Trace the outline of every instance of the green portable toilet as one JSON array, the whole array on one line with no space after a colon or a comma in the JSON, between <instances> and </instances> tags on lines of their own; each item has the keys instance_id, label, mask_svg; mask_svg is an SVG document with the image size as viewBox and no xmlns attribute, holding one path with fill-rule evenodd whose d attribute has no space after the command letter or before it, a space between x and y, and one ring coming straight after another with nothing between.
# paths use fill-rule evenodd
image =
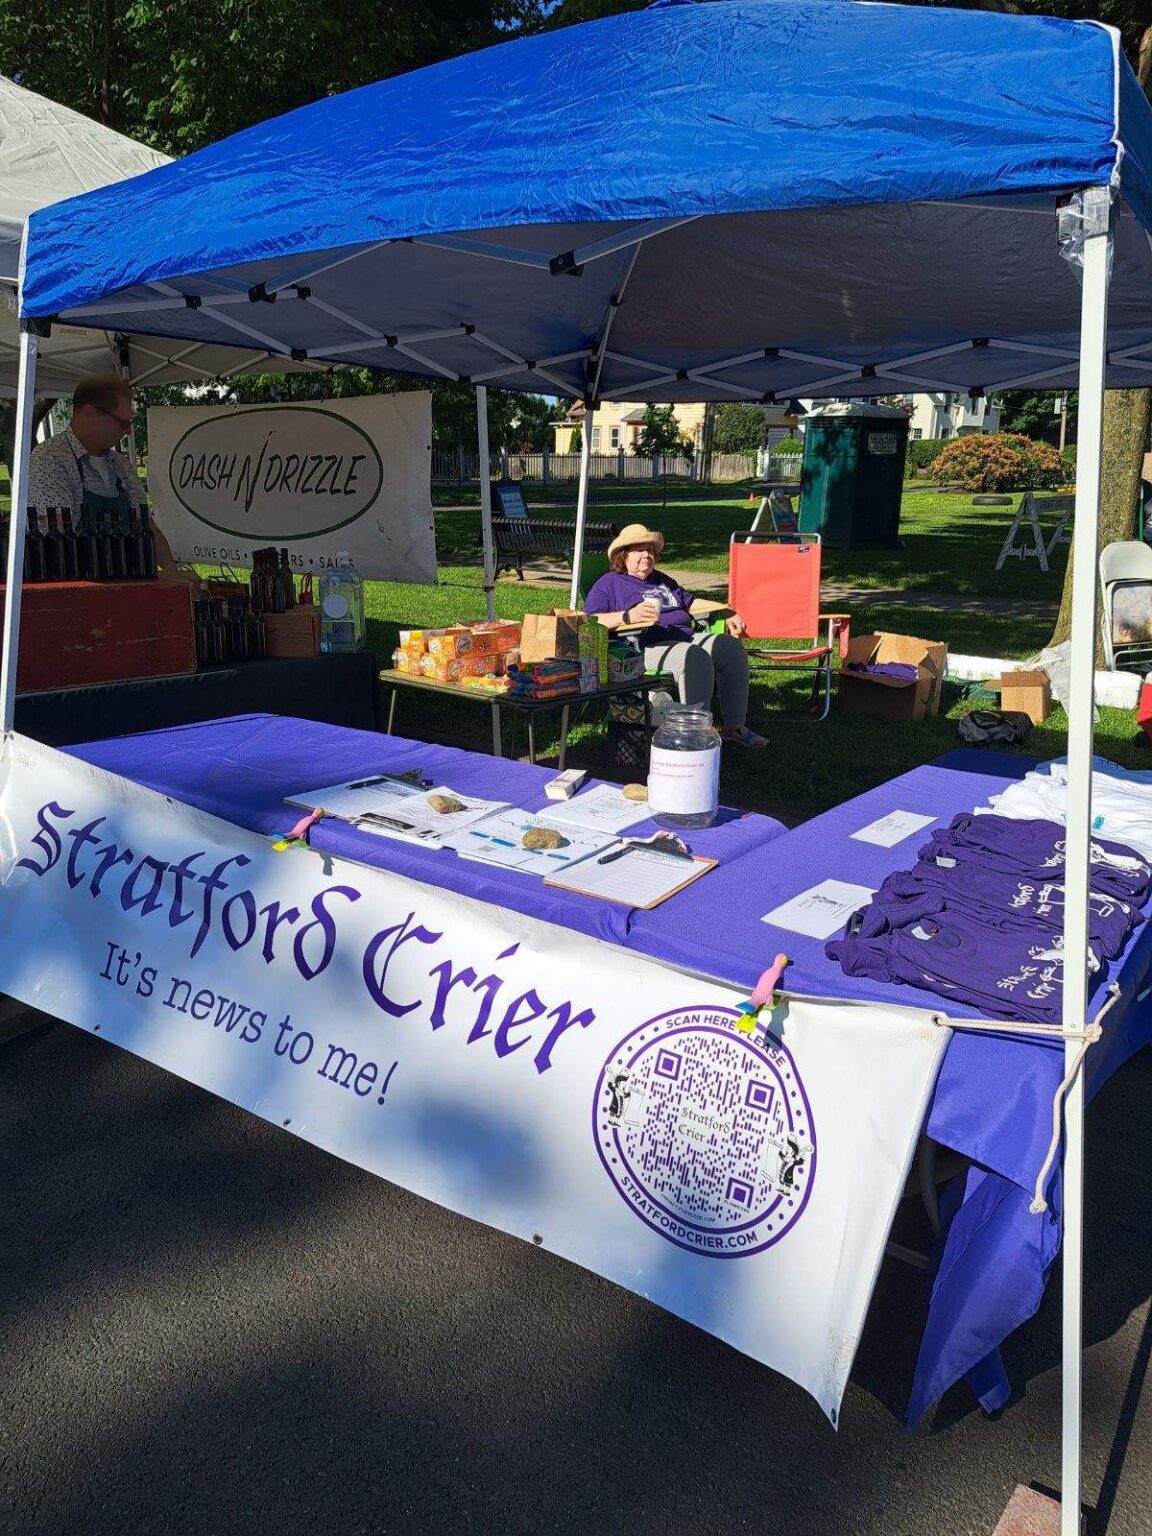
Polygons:
<instances>
[{"instance_id":1,"label":"green portable toilet","mask_svg":"<svg viewBox=\"0 0 1152 1536\"><path fill-rule=\"evenodd\" d=\"M827 547L897 547L909 418L905 410L876 403L837 403L815 409L805 419L804 448L799 525L801 532L819 532Z\"/></svg>"}]
</instances>

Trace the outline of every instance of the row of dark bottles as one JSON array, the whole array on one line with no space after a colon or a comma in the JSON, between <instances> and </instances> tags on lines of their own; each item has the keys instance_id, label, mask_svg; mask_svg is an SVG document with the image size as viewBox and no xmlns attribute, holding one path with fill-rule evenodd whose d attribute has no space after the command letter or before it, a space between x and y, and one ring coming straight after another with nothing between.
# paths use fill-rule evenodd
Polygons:
<instances>
[{"instance_id":1,"label":"row of dark bottles","mask_svg":"<svg viewBox=\"0 0 1152 1536\"><path fill-rule=\"evenodd\" d=\"M193 599L193 619L197 662L200 667L229 662L238 662L264 658L267 653L263 615L246 594L242 593L225 599L205 594Z\"/></svg>"},{"instance_id":2,"label":"row of dark bottles","mask_svg":"<svg viewBox=\"0 0 1152 1536\"><path fill-rule=\"evenodd\" d=\"M253 604L265 613L282 613L296 606L295 587L287 547L278 552L275 546L263 549L252 550L253 568L250 585Z\"/></svg>"},{"instance_id":3,"label":"row of dark bottles","mask_svg":"<svg viewBox=\"0 0 1152 1536\"><path fill-rule=\"evenodd\" d=\"M42 532L36 508L29 508L25 541L23 582L42 583L77 581L107 581L154 578L158 574L155 542L146 506L130 510L127 530L121 527L117 515L109 511L81 511L77 526L70 508L47 508L45 516L46 527Z\"/></svg>"}]
</instances>

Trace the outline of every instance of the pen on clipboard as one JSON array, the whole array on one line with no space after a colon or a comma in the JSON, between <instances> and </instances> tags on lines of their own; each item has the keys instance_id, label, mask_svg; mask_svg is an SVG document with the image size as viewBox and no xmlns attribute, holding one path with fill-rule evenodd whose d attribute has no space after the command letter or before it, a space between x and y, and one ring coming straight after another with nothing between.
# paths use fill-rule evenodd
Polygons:
<instances>
[{"instance_id":1,"label":"pen on clipboard","mask_svg":"<svg viewBox=\"0 0 1152 1536\"><path fill-rule=\"evenodd\" d=\"M626 843L617 849L612 850L606 854L599 857L596 861L598 865L604 865L619 859L632 850L633 845Z\"/></svg>"},{"instance_id":2,"label":"pen on clipboard","mask_svg":"<svg viewBox=\"0 0 1152 1536\"><path fill-rule=\"evenodd\" d=\"M615 849L597 859L598 864L603 865L620 858L630 851L645 851L663 855L672 858L694 862L692 852L680 839L657 833L653 838L625 840L619 849Z\"/></svg>"}]
</instances>

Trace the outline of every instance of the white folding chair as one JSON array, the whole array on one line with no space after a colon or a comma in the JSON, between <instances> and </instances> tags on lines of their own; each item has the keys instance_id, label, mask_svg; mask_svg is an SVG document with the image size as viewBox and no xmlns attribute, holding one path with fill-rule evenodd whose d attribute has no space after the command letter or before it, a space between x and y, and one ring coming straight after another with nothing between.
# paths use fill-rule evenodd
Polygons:
<instances>
[{"instance_id":1,"label":"white folding chair","mask_svg":"<svg viewBox=\"0 0 1152 1536\"><path fill-rule=\"evenodd\" d=\"M1099 567L1102 593L1104 650L1108 668L1146 672L1152 669L1152 549L1140 540L1112 542L1100 554Z\"/></svg>"}]
</instances>

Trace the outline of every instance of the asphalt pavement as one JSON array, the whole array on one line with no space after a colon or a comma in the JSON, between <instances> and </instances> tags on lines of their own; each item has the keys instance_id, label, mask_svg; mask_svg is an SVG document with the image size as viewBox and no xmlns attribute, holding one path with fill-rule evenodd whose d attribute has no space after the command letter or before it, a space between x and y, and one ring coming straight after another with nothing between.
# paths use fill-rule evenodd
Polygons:
<instances>
[{"instance_id":1,"label":"asphalt pavement","mask_svg":"<svg viewBox=\"0 0 1152 1536\"><path fill-rule=\"evenodd\" d=\"M79 1030L55 1025L0 1048L0 1144L6 1178L0 1258L0 1530L7 1536L264 1536L374 1536L378 1533L760 1533L786 1536L989 1536L1016 1482L1055 1485L1059 1468L1059 1280L1038 1315L1005 1349L1018 1398L993 1422L958 1387L915 1434L901 1425L924 1310L923 1275L899 1262L884 1265L837 1434L801 1390L643 1300L548 1254L431 1206ZM1152 1531L1152 1403L1145 1382L1152 1345L1152 1145L1148 1136L1152 1056L1145 1050L1107 1086L1089 1114L1085 1490L1092 1536L1145 1536ZM907 1211L900 1237L921 1241L918 1213Z\"/></svg>"}]
</instances>

